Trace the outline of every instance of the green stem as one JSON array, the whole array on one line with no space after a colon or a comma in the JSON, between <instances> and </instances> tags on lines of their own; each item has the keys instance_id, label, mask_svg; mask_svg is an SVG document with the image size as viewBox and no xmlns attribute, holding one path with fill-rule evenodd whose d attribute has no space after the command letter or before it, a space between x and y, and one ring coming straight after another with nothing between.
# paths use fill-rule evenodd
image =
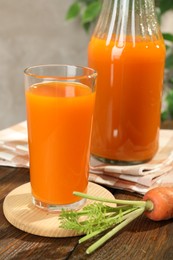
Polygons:
<instances>
[{"instance_id":1,"label":"green stem","mask_svg":"<svg viewBox=\"0 0 173 260\"><path fill-rule=\"evenodd\" d=\"M79 192L73 192L74 195L84 198L92 200L104 202L118 204L130 205L144 207L146 206L146 202L144 201L135 201L131 200L133 201L126 200L110 199L100 198L102 197L97 197L86 194Z\"/></svg>"},{"instance_id":2,"label":"green stem","mask_svg":"<svg viewBox=\"0 0 173 260\"><path fill-rule=\"evenodd\" d=\"M86 251L87 254L89 254L93 252L97 249L108 240L114 235L127 225L131 222L136 218L140 216L145 210L145 207L141 207L143 208L136 209L136 211L131 213L130 215L129 213L129 217L114 228L101 238L89 247Z\"/></svg>"},{"instance_id":3,"label":"green stem","mask_svg":"<svg viewBox=\"0 0 173 260\"><path fill-rule=\"evenodd\" d=\"M152 211L154 209L154 205L152 201L151 200L147 200L146 203L145 207L145 211Z\"/></svg>"},{"instance_id":4,"label":"green stem","mask_svg":"<svg viewBox=\"0 0 173 260\"><path fill-rule=\"evenodd\" d=\"M78 243L80 244L95 236L99 234L105 230L105 228L101 229L100 229L93 232L87 235L86 235L80 239L79 239ZM109 228L108 226L107 230Z\"/></svg>"},{"instance_id":5,"label":"green stem","mask_svg":"<svg viewBox=\"0 0 173 260\"><path fill-rule=\"evenodd\" d=\"M114 224L113 222L112 226L118 224L123 221L127 219L128 217L129 215L130 217L131 212L133 212L137 209L131 208L121 213L122 214L122 218L120 218L120 215L116 215L116 216L110 218L110 217L107 218L107 222L110 222L110 220L114 220ZM82 243L95 236L104 231L105 231L105 230L110 228L110 226L106 227L108 228L104 228L104 227L99 229L99 230L94 231L91 233L86 235L79 240L79 243ZM119 221L116 220L119 219Z\"/></svg>"}]
</instances>

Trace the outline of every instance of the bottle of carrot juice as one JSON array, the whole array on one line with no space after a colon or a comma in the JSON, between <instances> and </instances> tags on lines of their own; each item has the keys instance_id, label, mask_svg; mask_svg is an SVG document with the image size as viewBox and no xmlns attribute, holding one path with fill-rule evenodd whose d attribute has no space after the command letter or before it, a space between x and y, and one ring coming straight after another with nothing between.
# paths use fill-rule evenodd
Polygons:
<instances>
[{"instance_id":1,"label":"bottle of carrot juice","mask_svg":"<svg viewBox=\"0 0 173 260\"><path fill-rule=\"evenodd\" d=\"M92 137L91 148L91 154L103 161L112 163L135 164L145 162L151 159L156 153L158 148L161 106L163 78L164 73L165 51L164 43L155 14L154 0L104 0L100 16L97 23L95 30L91 38L88 49L88 65L98 71L98 79L96 93L96 98Z\"/></svg>"}]
</instances>

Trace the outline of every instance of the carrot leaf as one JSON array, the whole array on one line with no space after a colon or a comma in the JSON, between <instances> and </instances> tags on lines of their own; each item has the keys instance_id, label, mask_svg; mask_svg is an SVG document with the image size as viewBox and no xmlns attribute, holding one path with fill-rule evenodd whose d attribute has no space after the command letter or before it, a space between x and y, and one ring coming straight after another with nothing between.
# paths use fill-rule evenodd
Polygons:
<instances>
[{"instance_id":1,"label":"carrot leaf","mask_svg":"<svg viewBox=\"0 0 173 260\"><path fill-rule=\"evenodd\" d=\"M80 197L89 199L94 201L94 202L86 206L80 211L69 211L63 210L60 215L61 227L62 228L70 230L74 230L80 234L86 234L79 241L80 244L91 238L103 233L108 232L86 250L86 253L89 254L93 252L108 240L114 235L127 225L142 214L146 210L152 210L153 206L152 202L148 201L131 201L127 200L107 199L99 197L90 196L90 195L78 192L74 192L73 194Z\"/></svg>"}]
</instances>

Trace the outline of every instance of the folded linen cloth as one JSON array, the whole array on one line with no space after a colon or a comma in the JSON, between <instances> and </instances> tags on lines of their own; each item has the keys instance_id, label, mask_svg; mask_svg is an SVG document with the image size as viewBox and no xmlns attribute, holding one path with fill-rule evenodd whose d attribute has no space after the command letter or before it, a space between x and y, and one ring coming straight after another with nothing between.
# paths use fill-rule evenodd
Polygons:
<instances>
[{"instance_id":1,"label":"folded linen cloth","mask_svg":"<svg viewBox=\"0 0 173 260\"><path fill-rule=\"evenodd\" d=\"M106 164L102 163L95 159L96 158L91 157L90 166L90 180L98 183L112 187L126 190L133 191L143 194L147 192L151 188L155 186L168 184L173 186L173 130L160 130L159 149L157 153L152 160L147 163L137 165L125 166L121 166Z\"/></svg>"},{"instance_id":2,"label":"folded linen cloth","mask_svg":"<svg viewBox=\"0 0 173 260\"><path fill-rule=\"evenodd\" d=\"M134 191L143 194L149 189L155 186L162 185L166 184L173 185L173 130L160 130L160 136L159 149L156 155L152 160L147 163L137 165L125 166L121 166L105 164L92 157L90 161L90 167L89 180L100 184L114 188L122 189L130 191ZM0 166L25 167L29 167L29 158L28 151L27 132L26 121L25 121L6 129L0 131Z\"/></svg>"},{"instance_id":3,"label":"folded linen cloth","mask_svg":"<svg viewBox=\"0 0 173 260\"><path fill-rule=\"evenodd\" d=\"M12 127L0 131L0 165L2 166L23 167L29 167L28 143L27 138L27 128L26 121L25 121L13 126L10 126Z\"/></svg>"}]
</instances>

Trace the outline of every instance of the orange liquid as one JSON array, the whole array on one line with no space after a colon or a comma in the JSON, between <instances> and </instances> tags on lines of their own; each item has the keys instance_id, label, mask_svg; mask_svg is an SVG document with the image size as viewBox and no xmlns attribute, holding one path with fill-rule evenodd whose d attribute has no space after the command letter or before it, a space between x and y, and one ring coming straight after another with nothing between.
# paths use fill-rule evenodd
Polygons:
<instances>
[{"instance_id":1,"label":"orange liquid","mask_svg":"<svg viewBox=\"0 0 173 260\"><path fill-rule=\"evenodd\" d=\"M106 40L93 37L90 42L88 52L89 66L97 70L98 74L97 89L91 146L91 153L99 157L116 161L136 162L145 161L152 158L156 152L158 147L158 140L160 121L161 98L165 56L165 48L162 40L155 42L142 42L139 38L134 47L131 41L126 42L124 47L120 48L116 47L115 41L111 41L106 47Z\"/></svg>"},{"instance_id":2,"label":"orange liquid","mask_svg":"<svg viewBox=\"0 0 173 260\"><path fill-rule=\"evenodd\" d=\"M87 192L89 155L91 126L95 94L86 86L78 83L68 83L50 82L31 86L26 92L27 117L28 121L29 151L30 149L30 176L33 196L40 201L51 204L69 204L81 200L77 197L72 195L73 191Z\"/></svg>"}]
</instances>

